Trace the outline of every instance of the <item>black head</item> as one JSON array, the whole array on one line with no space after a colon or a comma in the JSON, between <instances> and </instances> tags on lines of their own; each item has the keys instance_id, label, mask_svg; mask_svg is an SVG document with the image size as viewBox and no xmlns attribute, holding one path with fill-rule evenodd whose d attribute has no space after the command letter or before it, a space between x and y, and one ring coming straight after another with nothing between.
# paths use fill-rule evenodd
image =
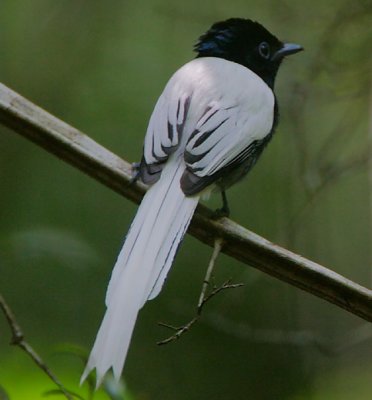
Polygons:
<instances>
[{"instance_id":1,"label":"black head","mask_svg":"<svg viewBox=\"0 0 372 400\"><path fill-rule=\"evenodd\" d=\"M277 71L284 57L302 50L301 46L294 44L285 44L279 40L260 24L248 19L233 18L225 21L215 23L206 33L201 36L194 48L197 53L197 57L217 57L238 63L250 69L258 75L272 88L273 88Z\"/></svg>"}]
</instances>

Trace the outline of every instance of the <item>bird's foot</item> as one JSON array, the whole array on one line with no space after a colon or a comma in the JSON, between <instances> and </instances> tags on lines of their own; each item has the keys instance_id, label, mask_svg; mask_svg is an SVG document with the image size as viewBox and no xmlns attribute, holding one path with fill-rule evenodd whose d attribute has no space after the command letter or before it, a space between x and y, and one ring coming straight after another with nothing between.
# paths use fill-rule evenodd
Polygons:
<instances>
[{"instance_id":1,"label":"bird's foot","mask_svg":"<svg viewBox=\"0 0 372 400\"><path fill-rule=\"evenodd\" d=\"M140 177L140 162L135 162L131 164L132 168L131 173L131 178L129 184L131 185L137 182L137 181Z\"/></svg>"},{"instance_id":2,"label":"bird's foot","mask_svg":"<svg viewBox=\"0 0 372 400\"><path fill-rule=\"evenodd\" d=\"M217 220L226 217L227 219L230 215L230 211L229 207L227 207L223 206L223 207L217 209L213 212L212 219L213 219Z\"/></svg>"}]
</instances>

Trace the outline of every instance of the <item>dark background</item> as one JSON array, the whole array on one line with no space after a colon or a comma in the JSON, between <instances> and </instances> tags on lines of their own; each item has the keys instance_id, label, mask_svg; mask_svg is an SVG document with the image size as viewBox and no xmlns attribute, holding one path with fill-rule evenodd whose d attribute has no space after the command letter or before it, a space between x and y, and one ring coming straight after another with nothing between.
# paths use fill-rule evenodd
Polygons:
<instances>
[{"instance_id":1,"label":"dark background","mask_svg":"<svg viewBox=\"0 0 372 400\"><path fill-rule=\"evenodd\" d=\"M276 90L281 110L281 121L276 136L247 180L229 191L233 219L257 233L330 268L363 285L371 286L372 167L369 158L372 134L371 1L332 0L304 2L264 0L258 1L125 1L39 0L27 1L0 0L0 81L85 133L130 162L139 161L145 130L154 104L173 71L193 57L192 46L199 35L215 21L235 16L252 18L261 22L283 40L301 43L307 50L287 60L279 73ZM178 342L160 348L154 344L170 333L157 325L160 320L176 325L192 318L211 249L187 236L162 294L141 311L128 357L124 377L133 399L151 400L250 399L359 399L369 399L372 395L371 329L367 323L335 307L222 255L219 259L215 279L218 284L229 278L246 286L220 294L207 306L202 321ZM76 356L64 353L66 342L90 349L104 311L104 296L111 269L137 206L0 125L0 291L13 309L27 337L67 387L84 395L87 388L77 388L83 365ZM19 349L8 346L10 333L2 315L0 319L0 384L12 399L40 399L43 392L54 386ZM220 204L217 196L207 203L212 208ZM108 399L103 392L95 398Z\"/></svg>"}]
</instances>

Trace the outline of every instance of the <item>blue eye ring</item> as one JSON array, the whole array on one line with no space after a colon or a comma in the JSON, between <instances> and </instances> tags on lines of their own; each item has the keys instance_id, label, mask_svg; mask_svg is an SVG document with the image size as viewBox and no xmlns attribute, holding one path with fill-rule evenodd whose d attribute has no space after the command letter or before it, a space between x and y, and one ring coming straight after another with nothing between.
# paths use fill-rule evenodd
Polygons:
<instances>
[{"instance_id":1,"label":"blue eye ring","mask_svg":"<svg viewBox=\"0 0 372 400\"><path fill-rule=\"evenodd\" d=\"M261 42L258 47L258 51L261 57L265 59L269 59L270 58L270 54L271 52L269 44L266 42Z\"/></svg>"}]
</instances>

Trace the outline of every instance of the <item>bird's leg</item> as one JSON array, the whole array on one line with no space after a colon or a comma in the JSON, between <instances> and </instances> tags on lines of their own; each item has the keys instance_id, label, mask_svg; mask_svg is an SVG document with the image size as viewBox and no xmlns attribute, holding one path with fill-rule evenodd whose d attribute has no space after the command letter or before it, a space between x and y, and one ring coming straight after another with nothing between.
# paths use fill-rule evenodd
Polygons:
<instances>
[{"instance_id":1,"label":"bird's leg","mask_svg":"<svg viewBox=\"0 0 372 400\"><path fill-rule=\"evenodd\" d=\"M230 213L230 209L228 203L226 192L227 191L223 190L221 191L222 201L222 207L218 209L215 210L214 214L214 218L217 219L224 217L229 217Z\"/></svg>"}]
</instances>

